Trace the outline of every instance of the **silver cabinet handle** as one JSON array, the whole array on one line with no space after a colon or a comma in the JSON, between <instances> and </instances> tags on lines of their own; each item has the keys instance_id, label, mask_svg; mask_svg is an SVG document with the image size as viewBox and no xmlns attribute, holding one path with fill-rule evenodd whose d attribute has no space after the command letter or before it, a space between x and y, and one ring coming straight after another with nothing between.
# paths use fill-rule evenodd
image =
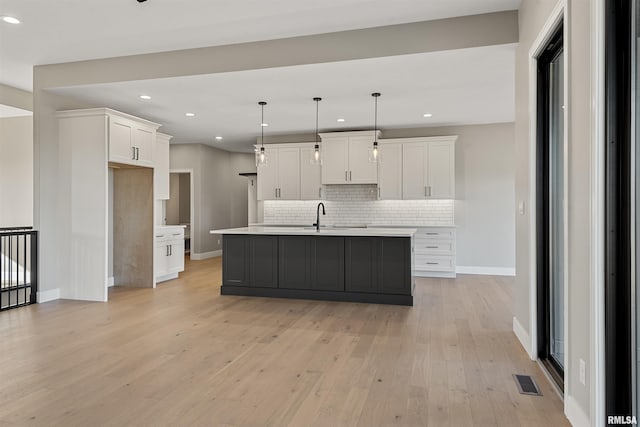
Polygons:
<instances>
[{"instance_id":1,"label":"silver cabinet handle","mask_svg":"<svg viewBox=\"0 0 640 427\"><path fill-rule=\"evenodd\" d=\"M349 181L352 181L352 171L349 171Z\"/></svg>"},{"instance_id":2,"label":"silver cabinet handle","mask_svg":"<svg viewBox=\"0 0 640 427\"><path fill-rule=\"evenodd\" d=\"M323 188L319 187L318 195L321 199L322 195L322 189Z\"/></svg>"},{"instance_id":3,"label":"silver cabinet handle","mask_svg":"<svg viewBox=\"0 0 640 427\"><path fill-rule=\"evenodd\" d=\"M424 186L424 196L427 197L427 186Z\"/></svg>"},{"instance_id":4,"label":"silver cabinet handle","mask_svg":"<svg viewBox=\"0 0 640 427\"><path fill-rule=\"evenodd\" d=\"M433 249L437 249L439 247L437 246L426 246L425 248Z\"/></svg>"},{"instance_id":5,"label":"silver cabinet handle","mask_svg":"<svg viewBox=\"0 0 640 427\"><path fill-rule=\"evenodd\" d=\"M279 197L278 196L278 189L276 188L274 189L275 193L275 198Z\"/></svg>"},{"instance_id":6,"label":"silver cabinet handle","mask_svg":"<svg viewBox=\"0 0 640 427\"><path fill-rule=\"evenodd\" d=\"M348 181L348 173L349 172L345 171L345 181Z\"/></svg>"},{"instance_id":7,"label":"silver cabinet handle","mask_svg":"<svg viewBox=\"0 0 640 427\"><path fill-rule=\"evenodd\" d=\"M136 147L136 160L139 160L139 147Z\"/></svg>"},{"instance_id":8,"label":"silver cabinet handle","mask_svg":"<svg viewBox=\"0 0 640 427\"><path fill-rule=\"evenodd\" d=\"M431 235L438 235L438 233L436 232L427 232L424 234Z\"/></svg>"},{"instance_id":9,"label":"silver cabinet handle","mask_svg":"<svg viewBox=\"0 0 640 427\"><path fill-rule=\"evenodd\" d=\"M136 160L136 147L134 146L132 146L132 160Z\"/></svg>"},{"instance_id":10,"label":"silver cabinet handle","mask_svg":"<svg viewBox=\"0 0 640 427\"><path fill-rule=\"evenodd\" d=\"M428 186L428 196L430 197L432 195L431 192L431 186Z\"/></svg>"},{"instance_id":11,"label":"silver cabinet handle","mask_svg":"<svg viewBox=\"0 0 640 427\"><path fill-rule=\"evenodd\" d=\"M281 198L281 188L278 188L278 198Z\"/></svg>"},{"instance_id":12,"label":"silver cabinet handle","mask_svg":"<svg viewBox=\"0 0 640 427\"><path fill-rule=\"evenodd\" d=\"M169 245L169 253L171 257L172 254L172 245Z\"/></svg>"},{"instance_id":13,"label":"silver cabinet handle","mask_svg":"<svg viewBox=\"0 0 640 427\"><path fill-rule=\"evenodd\" d=\"M169 256L169 245L166 245L166 256Z\"/></svg>"},{"instance_id":14,"label":"silver cabinet handle","mask_svg":"<svg viewBox=\"0 0 640 427\"><path fill-rule=\"evenodd\" d=\"M381 192L380 187L378 187L378 196L380 199Z\"/></svg>"},{"instance_id":15,"label":"silver cabinet handle","mask_svg":"<svg viewBox=\"0 0 640 427\"><path fill-rule=\"evenodd\" d=\"M435 262L428 262L425 264L432 265L436 265L439 263Z\"/></svg>"}]
</instances>

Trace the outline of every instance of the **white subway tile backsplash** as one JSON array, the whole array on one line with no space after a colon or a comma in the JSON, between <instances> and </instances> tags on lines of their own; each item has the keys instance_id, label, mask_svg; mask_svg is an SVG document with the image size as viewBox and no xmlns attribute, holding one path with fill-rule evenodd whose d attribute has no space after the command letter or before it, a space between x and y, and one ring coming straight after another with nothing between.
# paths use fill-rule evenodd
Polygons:
<instances>
[{"instance_id":1,"label":"white subway tile backsplash","mask_svg":"<svg viewBox=\"0 0 640 427\"><path fill-rule=\"evenodd\" d=\"M326 215L322 219L322 223L340 225L358 225L362 224L377 225L454 225L454 200L377 200L377 185L328 185L324 187L325 195L324 203L326 207ZM315 221L317 203L321 200L309 201L277 201L264 201L264 222L268 224L311 224Z\"/></svg>"}]
</instances>

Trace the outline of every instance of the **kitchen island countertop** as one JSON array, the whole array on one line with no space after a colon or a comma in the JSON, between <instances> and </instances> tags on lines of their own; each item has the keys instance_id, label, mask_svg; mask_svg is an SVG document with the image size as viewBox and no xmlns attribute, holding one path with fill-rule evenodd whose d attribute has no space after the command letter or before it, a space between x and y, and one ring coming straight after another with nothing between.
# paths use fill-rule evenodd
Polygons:
<instances>
[{"instance_id":1,"label":"kitchen island countertop","mask_svg":"<svg viewBox=\"0 0 640 427\"><path fill-rule=\"evenodd\" d=\"M368 237L411 237L418 231L414 228L361 228L321 227L320 232L313 227L283 227L261 226L249 226L249 227L215 230L211 230L209 234L218 234L223 235L227 234L246 235L298 235L343 236L355 237L359 236Z\"/></svg>"}]
</instances>

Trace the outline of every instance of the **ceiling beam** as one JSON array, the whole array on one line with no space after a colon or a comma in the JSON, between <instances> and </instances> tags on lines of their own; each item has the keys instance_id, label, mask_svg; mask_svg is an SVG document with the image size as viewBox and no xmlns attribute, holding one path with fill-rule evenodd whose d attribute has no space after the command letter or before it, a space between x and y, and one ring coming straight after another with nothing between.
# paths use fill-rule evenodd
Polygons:
<instances>
[{"instance_id":1,"label":"ceiling beam","mask_svg":"<svg viewBox=\"0 0 640 427\"><path fill-rule=\"evenodd\" d=\"M518 11L513 11L491 13L355 30L237 44L84 61L38 66L34 67L34 90L61 87L208 74L279 67L414 54L514 43L518 43Z\"/></svg>"}]
</instances>

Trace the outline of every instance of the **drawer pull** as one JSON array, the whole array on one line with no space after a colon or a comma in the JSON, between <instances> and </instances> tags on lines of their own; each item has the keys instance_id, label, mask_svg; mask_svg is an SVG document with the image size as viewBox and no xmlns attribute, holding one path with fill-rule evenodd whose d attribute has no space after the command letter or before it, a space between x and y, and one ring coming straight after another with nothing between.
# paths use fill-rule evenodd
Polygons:
<instances>
[{"instance_id":1,"label":"drawer pull","mask_svg":"<svg viewBox=\"0 0 640 427\"><path fill-rule=\"evenodd\" d=\"M426 248L432 249L436 249L440 247L436 246L426 246Z\"/></svg>"},{"instance_id":2,"label":"drawer pull","mask_svg":"<svg viewBox=\"0 0 640 427\"><path fill-rule=\"evenodd\" d=\"M440 263L436 262L428 262L425 264L432 265L437 265Z\"/></svg>"},{"instance_id":3,"label":"drawer pull","mask_svg":"<svg viewBox=\"0 0 640 427\"><path fill-rule=\"evenodd\" d=\"M171 235L175 236L179 236L182 234L180 233L174 233Z\"/></svg>"}]
</instances>

